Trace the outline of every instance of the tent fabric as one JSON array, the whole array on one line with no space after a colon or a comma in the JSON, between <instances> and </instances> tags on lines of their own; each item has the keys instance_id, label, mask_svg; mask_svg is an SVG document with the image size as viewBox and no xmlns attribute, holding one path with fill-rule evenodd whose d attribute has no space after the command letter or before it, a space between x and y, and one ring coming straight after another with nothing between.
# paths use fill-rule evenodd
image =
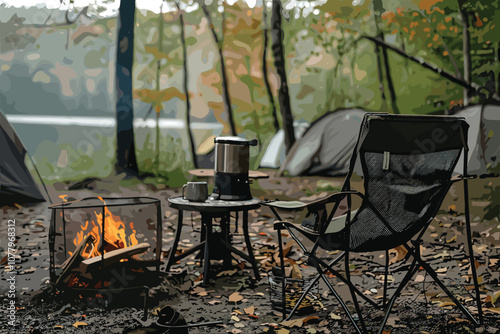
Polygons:
<instances>
[{"instance_id":1,"label":"tent fabric","mask_svg":"<svg viewBox=\"0 0 500 334\"><path fill-rule=\"evenodd\" d=\"M348 109L330 113L322 117L312 124L300 140L296 141L289 154L280 169L281 173L285 171L291 176L306 175L319 175L336 176L345 175L349 168L349 160L357 140L360 125L366 111L355 109ZM491 173L500 160L500 106L490 105L483 106L477 105L466 108L455 114L455 116L464 117L469 126L468 143L469 148L468 165L468 175L486 175ZM463 155L461 156L453 173L463 174Z\"/></svg>"},{"instance_id":2,"label":"tent fabric","mask_svg":"<svg viewBox=\"0 0 500 334\"><path fill-rule=\"evenodd\" d=\"M285 160L286 156L285 149L285 141L284 130L280 128L271 140L265 152L261 159L259 167L264 168L278 168L282 165ZM309 123L305 122L294 122L294 133L297 140L302 137L305 132L309 126Z\"/></svg>"},{"instance_id":3,"label":"tent fabric","mask_svg":"<svg viewBox=\"0 0 500 334\"><path fill-rule=\"evenodd\" d=\"M484 175L492 173L500 160L500 106L491 105L481 106L478 105L467 108L455 114L457 116L464 117L469 126L468 143L469 148L468 167L468 174L479 175ZM463 173L463 157L458 162L455 172L461 174Z\"/></svg>"},{"instance_id":4,"label":"tent fabric","mask_svg":"<svg viewBox=\"0 0 500 334\"><path fill-rule=\"evenodd\" d=\"M332 176L346 175L349 169L349 160L357 140L361 123L366 111L355 109L349 109L333 112L328 114L315 121L302 137L292 147L285 161L281 167L279 172L287 171L290 176L322 174Z\"/></svg>"},{"instance_id":5,"label":"tent fabric","mask_svg":"<svg viewBox=\"0 0 500 334\"><path fill-rule=\"evenodd\" d=\"M17 203L40 202L45 201L45 199L39 190L25 164L25 159L27 152L18 136L3 114L0 112L0 146L2 154L2 158L0 162L0 205Z\"/></svg>"}]
</instances>

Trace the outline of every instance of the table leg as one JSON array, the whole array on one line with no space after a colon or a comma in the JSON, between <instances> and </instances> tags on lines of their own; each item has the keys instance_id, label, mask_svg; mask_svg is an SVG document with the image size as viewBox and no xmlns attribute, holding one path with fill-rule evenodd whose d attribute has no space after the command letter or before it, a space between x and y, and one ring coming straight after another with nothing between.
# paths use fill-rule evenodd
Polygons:
<instances>
[{"instance_id":1,"label":"table leg","mask_svg":"<svg viewBox=\"0 0 500 334\"><path fill-rule=\"evenodd\" d=\"M210 260L210 253L209 255L210 244L212 237L212 218L211 216L202 214L202 219L203 225L205 229L205 240L204 259L203 282L204 285L207 285L209 281L208 276L209 272Z\"/></svg>"},{"instance_id":2,"label":"table leg","mask_svg":"<svg viewBox=\"0 0 500 334\"><path fill-rule=\"evenodd\" d=\"M248 225L248 211L244 211L243 214L243 228L244 236L247 247L247 248L249 255L250 261L254 271L254 276L257 281L260 280L260 276L255 258L254 256L253 249L250 238L249 234Z\"/></svg>"},{"instance_id":3,"label":"table leg","mask_svg":"<svg viewBox=\"0 0 500 334\"><path fill-rule=\"evenodd\" d=\"M206 240L206 231L203 219L202 218L202 222L200 232L200 244L205 242ZM197 255L197 259L198 258L200 262L200 266L203 266L204 262L203 260L204 258L204 249L203 247Z\"/></svg>"},{"instance_id":4,"label":"table leg","mask_svg":"<svg viewBox=\"0 0 500 334\"><path fill-rule=\"evenodd\" d=\"M169 254L166 267L166 271L168 272L172 264L176 262L175 257L177 250L178 245L181 235L182 226L183 222L183 210L179 210L178 213L178 222L174 242L169 253Z\"/></svg>"},{"instance_id":5,"label":"table leg","mask_svg":"<svg viewBox=\"0 0 500 334\"><path fill-rule=\"evenodd\" d=\"M228 214L222 217L221 223L222 237L225 244L226 245L231 245L230 232L230 215ZM223 253L223 267L224 269L228 269L232 267L232 260L231 251L229 248L228 251Z\"/></svg>"}]
</instances>

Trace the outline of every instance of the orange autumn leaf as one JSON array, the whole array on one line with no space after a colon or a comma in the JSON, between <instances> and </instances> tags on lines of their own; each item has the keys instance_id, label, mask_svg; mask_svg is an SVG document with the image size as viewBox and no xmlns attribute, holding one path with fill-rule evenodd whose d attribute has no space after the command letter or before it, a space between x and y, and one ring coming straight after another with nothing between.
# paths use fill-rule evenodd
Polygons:
<instances>
[{"instance_id":1,"label":"orange autumn leaf","mask_svg":"<svg viewBox=\"0 0 500 334\"><path fill-rule=\"evenodd\" d=\"M134 89L134 98L139 99L144 102L152 105L155 107L161 106L161 103L168 101L175 97L179 98L179 99L184 101L186 99L185 94L180 92L176 87L170 87L160 91L152 89Z\"/></svg>"},{"instance_id":2,"label":"orange autumn leaf","mask_svg":"<svg viewBox=\"0 0 500 334\"><path fill-rule=\"evenodd\" d=\"M483 26L483 22L482 21L479 17L480 16L476 15L477 20L476 21L476 25L477 27L481 27Z\"/></svg>"},{"instance_id":3,"label":"orange autumn leaf","mask_svg":"<svg viewBox=\"0 0 500 334\"><path fill-rule=\"evenodd\" d=\"M388 21L387 23L389 24L395 22L395 13L391 11L386 11L388 12L384 12L381 16L383 20L387 20Z\"/></svg>"},{"instance_id":4,"label":"orange autumn leaf","mask_svg":"<svg viewBox=\"0 0 500 334\"><path fill-rule=\"evenodd\" d=\"M438 2L442 2L444 0L421 0L419 3L419 8L426 11L429 14L433 12L434 10L438 10L439 12L439 8L436 8L435 6Z\"/></svg>"}]
</instances>

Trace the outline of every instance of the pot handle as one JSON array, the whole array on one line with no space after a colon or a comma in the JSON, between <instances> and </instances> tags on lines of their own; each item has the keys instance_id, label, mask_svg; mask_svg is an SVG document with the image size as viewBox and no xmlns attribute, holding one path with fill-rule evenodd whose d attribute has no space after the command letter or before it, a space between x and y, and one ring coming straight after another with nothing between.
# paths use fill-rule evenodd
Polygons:
<instances>
[{"instance_id":1,"label":"pot handle","mask_svg":"<svg viewBox=\"0 0 500 334\"><path fill-rule=\"evenodd\" d=\"M254 139L248 142L249 146L257 146L258 142L258 140L256 139Z\"/></svg>"}]
</instances>

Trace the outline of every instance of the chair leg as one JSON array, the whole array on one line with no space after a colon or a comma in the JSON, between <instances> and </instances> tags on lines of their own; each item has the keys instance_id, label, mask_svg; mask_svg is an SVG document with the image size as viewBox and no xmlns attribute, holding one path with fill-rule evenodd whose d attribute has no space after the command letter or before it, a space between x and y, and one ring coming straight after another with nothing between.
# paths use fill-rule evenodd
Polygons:
<instances>
[{"instance_id":1,"label":"chair leg","mask_svg":"<svg viewBox=\"0 0 500 334\"><path fill-rule=\"evenodd\" d=\"M352 284L348 284L351 295L352 300L356 310L362 328L364 332L367 332L366 326L361 311L354 288L354 286L351 281L349 259L349 253L350 252L346 251L344 260L346 279Z\"/></svg>"},{"instance_id":2,"label":"chair leg","mask_svg":"<svg viewBox=\"0 0 500 334\"><path fill-rule=\"evenodd\" d=\"M384 278L383 297L383 306L385 307L387 304L387 291L388 277L389 259L389 252L387 249L385 252L385 273Z\"/></svg>"},{"instance_id":3,"label":"chair leg","mask_svg":"<svg viewBox=\"0 0 500 334\"><path fill-rule=\"evenodd\" d=\"M388 319L393 306L395 301L403 289L415 273L417 268L416 265L416 259L414 258L409 270L408 271L400 284L392 296L387 306L385 315L383 321L380 325L379 329L378 334L382 334L383 332L384 327Z\"/></svg>"},{"instance_id":4,"label":"chair leg","mask_svg":"<svg viewBox=\"0 0 500 334\"><path fill-rule=\"evenodd\" d=\"M349 280L348 280L344 277L336 270L331 266L334 264L328 264L318 258L313 256L316 261L323 266L328 269L323 272L329 271L333 274L340 280L347 285L351 284ZM377 303L372 300L365 295L358 289L353 285L352 286L352 287L357 294L370 304L375 307L380 307Z\"/></svg>"},{"instance_id":5,"label":"chair leg","mask_svg":"<svg viewBox=\"0 0 500 334\"><path fill-rule=\"evenodd\" d=\"M282 315L283 321L286 317L286 290L285 292L286 286L286 278L284 266L284 260L283 247L282 242L281 229L278 229L277 232L278 236L279 254L280 260L280 264L282 276L282 297L283 313L283 317Z\"/></svg>"},{"instance_id":6,"label":"chair leg","mask_svg":"<svg viewBox=\"0 0 500 334\"><path fill-rule=\"evenodd\" d=\"M320 276L338 301L346 314L356 330L356 332L361 334L363 333L356 323L356 322L349 311L346 305L335 290L324 274L323 272Z\"/></svg>"},{"instance_id":7,"label":"chair leg","mask_svg":"<svg viewBox=\"0 0 500 334\"><path fill-rule=\"evenodd\" d=\"M319 280L322 277L320 276L322 275L318 274L307 288L302 294L299 299L296 303L290 314L286 317L285 321L286 321L290 320L302 302L308 294L313 287Z\"/></svg>"},{"instance_id":8,"label":"chair leg","mask_svg":"<svg viewBox=\"0 0 500 334\"><path fill-rule=\"evenodd\" d=\"M464 189L465 207L466 229L467 240L468 248L469 261L470 263L476 296L475 300L477 305L478 310L479 324L483 326L484 322L481 303L480 296L479 286L473 251L472 242L472 236L471 227L469 206L468 185L467 179L464 179Z\"/></svg>"},{"instance_id":9,"label":"chair leg","mask_svg":"<svg viewBox=\"0 0 500 334\"><path fill-rule=\"evenodd\" d=\"M307 288L302 294L291 312L286 319L286 320L290 320L295 312L298 308L304 299L310 291L314 285L318 282L321 277L321 275L325 273L328 269L324 270L319 267L317 264L316 269L318 273L318 274ZM340 260L341 260L344 255L344 253L342 253L329 264L329 266L333 266L334 265Z\"/></svg>"},{"instance_id":10,"label":"chair leg","mask_svg":"<svg viewBox=\"0 0 500 334\"><path fill-rule=\"evenodd\" d=\"M477 326L481 325L481 321L477 321L465 306L461 303L458 300L441 281L438 277L437 274L432 267L431 267L417 255L413 253L410 249L407 248L418 262L426 271L431 277L448 296L452 301L462 312L467 318ZM471 263L472 267L475 263Z\"/></svg>"}]
</instances>

